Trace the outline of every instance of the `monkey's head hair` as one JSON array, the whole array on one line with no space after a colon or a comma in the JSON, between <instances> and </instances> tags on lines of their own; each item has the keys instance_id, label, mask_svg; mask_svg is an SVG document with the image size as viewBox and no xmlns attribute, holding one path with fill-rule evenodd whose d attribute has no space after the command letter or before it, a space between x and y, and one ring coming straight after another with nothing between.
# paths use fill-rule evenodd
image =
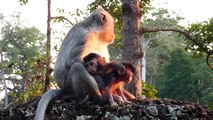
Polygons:
<instances>
[{"instance_id":1,"label":"monkey's head hair","mask_svg":"<svg viewBox=\"0 0 213 120\"><path fill-rule=\"evenodd\" d=\"M94 53L91 53L89 54L83 58L83 62L86 63L87 63L93 60L94 59L96 59L98 63L98 67L101 67L106 64L106 62L105 57L103 57L98 54Z\"/></svg>"},{"instance_id":2,"label":"monkey's head hair","mask_svg":"<svg viewBox=\"0 0 213 120\"><path fill-rule=\"evenodd\" d=\"M101 57L99 54L93 53L91 53L89 54L83 58L83 62L87 63L88 62L95 58L98 59Z\"/></svg>"},{"instance_id":3,"label":"monkey's head hair","mask_svg":"<svg viewBox=\"0 0 213 120\"><path fill-rule=\"evenodd\" d=\"M133 65L133 64L126 62L121 63L125 66L125 68L129 69L132 73L135 73L136 71L136 69Z\"/></svg>"},{"instance_id":4,"label":"monkey's head hair","mask_svg":"<svg viewBox=\"0 0 213 120\"><path fill-rule=\"evenodd\" d=\"M82 23L83 23L82 25L87 28L89 27L89 29L91 29L90 27L102 27L106 25L111 24L111 22L109 24L109 21L111 21L113 22L113 28L114 26L114 20L112 16L106 11L102 8L97 8L96 10L92 12L92 14L85 19Z\"/></svg>"}]
</instances>

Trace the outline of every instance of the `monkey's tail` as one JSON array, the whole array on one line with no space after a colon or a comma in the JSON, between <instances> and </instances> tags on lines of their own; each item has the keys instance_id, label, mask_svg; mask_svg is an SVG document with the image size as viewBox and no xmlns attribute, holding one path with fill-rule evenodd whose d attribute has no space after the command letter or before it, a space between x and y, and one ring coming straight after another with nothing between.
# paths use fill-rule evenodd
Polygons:
<instances>
[{"instance_id":1,"label":"monkey's tail","mask_svg":"<svg viewBox=\"0 0 213 120\"><path fill-rule=\"evenodd\" d=\"M35 115L34 120L44 120L45 112L48 105L51 100L56 97L60 94L61 90L56 90L52 89L52 90L47 91L41 98L38 104Z\"/></svg>"}]
</instances>

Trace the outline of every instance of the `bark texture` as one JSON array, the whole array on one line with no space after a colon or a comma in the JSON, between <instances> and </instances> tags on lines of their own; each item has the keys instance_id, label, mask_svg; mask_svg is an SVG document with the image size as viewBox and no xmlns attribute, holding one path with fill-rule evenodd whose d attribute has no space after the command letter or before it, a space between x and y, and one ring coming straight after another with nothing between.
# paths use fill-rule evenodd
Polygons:
<instances>
[{"instance_id":1,"label":"bark texture","mask_svg":"<svg viewBox=\"0 0 213 120\"><path fill-rule=\"evenodd\" d=\"M140 48L141 42L139 39L139 38L141 11L139 7L139 1L137 0L122 0L122 41L123 45L122 54L122 61L132 63L137 69L135 76L133 78L132 82L127 86L125 86L127 90L136 96L136 98L141 98L141 70L140 68L141 64L140 60L141 61L142 53Z\"/></svg>"},{"instance_id":2,"label":"bark texture","mask_svg":"<svg viewBox=\"0 0 213 120\"><path fill-rule=\"evenodd\" d=\"M46 74L45 83L43 91L44 94L46 92L49 84L51 71L50 63L51 57L51 29L50 25L51 19L51 0L47 0L48 9L47 22L47 44L46 42L47 46L47 55L46 70Z\"/></svg>"}]
</instances>

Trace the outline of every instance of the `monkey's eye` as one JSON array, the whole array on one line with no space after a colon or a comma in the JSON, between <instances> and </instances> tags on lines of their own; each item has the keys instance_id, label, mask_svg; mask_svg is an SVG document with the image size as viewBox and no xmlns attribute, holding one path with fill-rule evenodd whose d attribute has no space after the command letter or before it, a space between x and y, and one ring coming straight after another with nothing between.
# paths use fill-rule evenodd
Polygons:
<instances>
[{"instance_id":1,"label":"monkey's eye","mask_svg":"<svg viewBox=\"0 0 213 120\"><path fill-rule=\"evenodd\" d=\"M94 62L90 62L90 66L94 66L96 64Z\"/></svg>"}]
</instances>

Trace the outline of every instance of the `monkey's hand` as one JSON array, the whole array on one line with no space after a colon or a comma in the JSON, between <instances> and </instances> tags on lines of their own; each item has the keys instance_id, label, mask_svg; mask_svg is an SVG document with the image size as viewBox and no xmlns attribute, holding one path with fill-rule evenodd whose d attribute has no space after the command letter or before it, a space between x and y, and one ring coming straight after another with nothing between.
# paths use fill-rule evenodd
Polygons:
<instances>
[{"instance_id":1,"label":"monkey's hand","mask_svg":"<svg viewBox=\"0 0 213 120\"><path fill-rule=\"evenodd\" d=\"M120 106L115 102L111 102L113 103L110 103L111 108L114 108L116 109Z\"/></svg>"}]
</instances>

